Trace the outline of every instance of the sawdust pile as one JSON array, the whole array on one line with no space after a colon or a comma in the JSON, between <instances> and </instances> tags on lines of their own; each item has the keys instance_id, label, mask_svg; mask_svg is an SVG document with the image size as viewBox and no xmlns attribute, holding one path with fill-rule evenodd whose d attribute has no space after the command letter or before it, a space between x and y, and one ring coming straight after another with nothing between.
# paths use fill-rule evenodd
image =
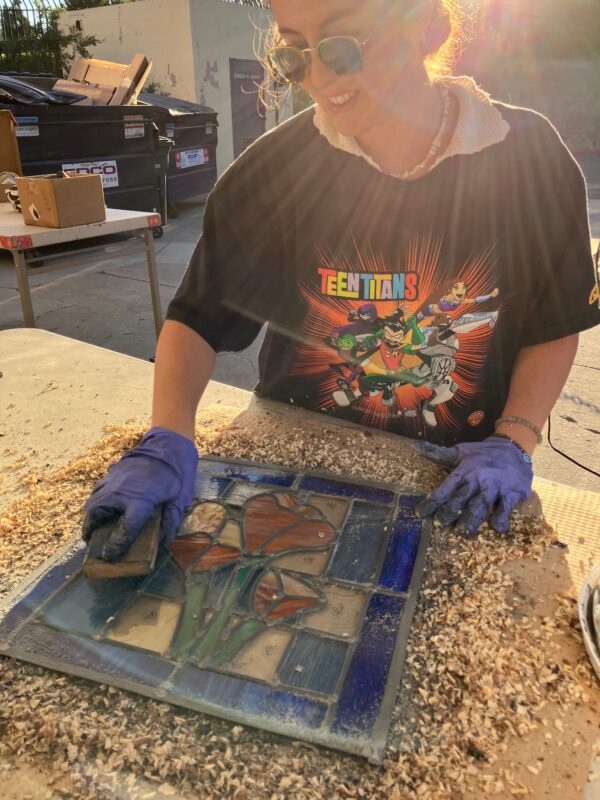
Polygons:
<instances>
[{"instance_id":1,"label":"sawdust pile","mask_svg":"<svg viewBox=\"0 0 600 800\"><path fill-rule=\"evenodd\" d=\"M526 779L494 764L512 737L524 737L536 728L548 726L548 735L560 738L562 722L545 720L543 710L553 703L564 719L575 707L585 704L593 676L580 647L571 663L558 658L559 642L576 636L576 604L567 596L558 598L558 612L536 621L527 617L527 608L504 567L513 559L543 560L553 542L552 531L540 520L516 518L510 538L500 540L488 532L472 543L453 538L443 543L440 528L434 531L432 568L427 571L410 641L407 670L383 768L372 767L364 761L176 708L105 686L100 686L4 658L0 659L0 753L45 764L53 772L56 793L81 798L132 798L193 797L241 800L305 800L353 798L396 800L533 795ZM49 475L31 474L26 478L27 494L0 516L0 586L6 591L73 537L79 535L81 507L95 481L141 436L142 427L134 423L112 430L85 456ZM275 422L248 430L243 421L228 427L221 418L207 418L198 433L198 444L204 452L402 483L408 487L431 485L439 475L430 465L417 472L414 458L401 461L391 442L377 437L361 450L354 432L296 431ZM540 771L539 763L527 766L531 779Z\"/></svg>"}]
</instances>

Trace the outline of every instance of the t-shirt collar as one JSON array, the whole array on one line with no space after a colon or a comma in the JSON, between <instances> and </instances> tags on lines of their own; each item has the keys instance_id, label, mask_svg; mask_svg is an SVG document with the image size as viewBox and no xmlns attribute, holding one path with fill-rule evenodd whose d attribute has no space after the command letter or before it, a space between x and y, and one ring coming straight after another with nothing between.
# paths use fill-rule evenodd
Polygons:
<instances>
[{"instance_id":1,"label":"t-shirt collar","mask_svg":"<svg viewBox=\"0 0 600 800\"><path fill-rule=\"evenodd\" d=\"M504 140L510 129L500 112L492 103L490 96L478 86L471 76L446 76L440 80L458 100L459 106L458 119L453 136L447 148L430 167L429 172L443 160L455 155L467 155L475 153ZM381 172L381 169L372 158L362 151L355 139L340 134L320 107L316 106L313 120L316 128L329 144L335 148L365 159L372 167Z\"/></svg>"}]
</instances>

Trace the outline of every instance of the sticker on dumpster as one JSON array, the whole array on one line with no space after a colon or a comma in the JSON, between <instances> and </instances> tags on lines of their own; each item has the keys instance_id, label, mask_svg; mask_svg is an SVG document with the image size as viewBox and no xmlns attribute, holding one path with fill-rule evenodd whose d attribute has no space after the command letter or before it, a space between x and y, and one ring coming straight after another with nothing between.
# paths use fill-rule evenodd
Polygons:
<instances>
[{"instance_id":1,"label":"sticker on dumpster","mask_svg":"<svg viewBox=\"0 0 600 800\"><path fill-rule=\"evenodd\" d=\"M175 138L175 125L173 124L167 124L165 127L166 136L170 138Z\"/></svg>"},{"instance_id":2,"label":"sticker on dumpster","mask_svg":"<svg viewBox=\"0 0 600 800\"><path fill-rule=\"evenodd\" d=\"M16 133L17 137L37 137L40 135L39 124L39 117L17 117L16 120L17 124Z\"/></svg>"},{"instance_id":3,"label":"sticker on dumpster","mask_svg":"<svg viewBox=\"0 0 600 800\"><path fill-rule=\"evenodd\" d=\"M178 169L186 169L204 165L208 159L208 150L205 148L187 150L178 152L176 156L176 165Z\"/></svg>"},{"instance_id":4,"label":"sticker on dumpster","mask_svg":"<svg viewBox=\"0 0 600 800\"><path fill-rule=\"evenodd\" d=\"M62 170L66 172L75 172L82 175L102 175L103 188L115 188L119 186L119 179L117 163L114 159L106 161L102 161L86 162L62 165Z\"/></svg>"},{"instance_id":5,"label":"sticker on dumpster","mask_svg":"<svg viewBox=\"0 0 600 800\"><path fill-rule=\"evenodd\" d=\"M145 134L145 122L143 116L138 115L136 116L124 116L124 125L125 139L144 138Z\"/></svg>"}]
</instances>

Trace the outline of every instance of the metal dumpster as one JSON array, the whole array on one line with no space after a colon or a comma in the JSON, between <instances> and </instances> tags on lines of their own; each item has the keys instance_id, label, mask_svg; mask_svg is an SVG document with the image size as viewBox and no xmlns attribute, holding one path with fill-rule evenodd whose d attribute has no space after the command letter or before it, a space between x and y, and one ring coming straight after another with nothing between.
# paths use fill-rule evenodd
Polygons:
<instances>
[{"instance_id":1,"label":"metal dumpster","mask_svg":"<svg viewBox=\"0 0 600 800\"><path fill-rule=\"evenodd\" d=\"M131 106L92 106L0 105L0 108L8 108L17 120L17 133L24 175L51 173L66 170L102 175L107 207L161 213L166 224L166 209L162 203L157 176L157 164L161 164L159 136L151 111L147 107ZM161 230L157 229L157 236L161 235Z\"/></svg>"},{"instance_id":2,"label":"metal dumpster","mask_svg":"<svg viewBox=\"0 0 600 800\"><path fill-rule=\"evenodd\" d=\"M167 182L168 203L171 207L184 200L196 197L205 197L212 190L217 178L216 154L218 139L217 132L218 124L216 111L208 107L169 96L147 93L141 93L138 108L149 109L161 135L166 136L174 141L170 155Z\"/></svg>"}]
</instances>

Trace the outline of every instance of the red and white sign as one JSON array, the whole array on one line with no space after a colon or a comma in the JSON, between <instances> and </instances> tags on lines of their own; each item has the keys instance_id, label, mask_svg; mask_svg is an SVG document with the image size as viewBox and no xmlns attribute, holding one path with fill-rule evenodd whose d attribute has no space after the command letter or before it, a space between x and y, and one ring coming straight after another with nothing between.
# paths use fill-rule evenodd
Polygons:
<instances>
[{"instance_id":1,"label":"red and white sign","mask_svg":"<svg viewBox=\"0 0 600 800\"><path fill-rule=\"evenodd\" d=\"M197 148L199 149L194 149L177 152L176 157L176 163L177 169L187 169L203 165L208 162L209 158L208 148Z\"/></svg>"},{"instance_id":2,"label":"red and white sign","mask_svg":"<svg viewBox=\"0 0 600 800\"><path fill-rule=\"evenodd\" d=\"M75 172L82 175L101 175L104 188L115 188L119 186L119 179L117 163L114 159L110 161L102 161L86 162L62 165L62 170L66 172Z\"/></svg>"}]
</instances>

